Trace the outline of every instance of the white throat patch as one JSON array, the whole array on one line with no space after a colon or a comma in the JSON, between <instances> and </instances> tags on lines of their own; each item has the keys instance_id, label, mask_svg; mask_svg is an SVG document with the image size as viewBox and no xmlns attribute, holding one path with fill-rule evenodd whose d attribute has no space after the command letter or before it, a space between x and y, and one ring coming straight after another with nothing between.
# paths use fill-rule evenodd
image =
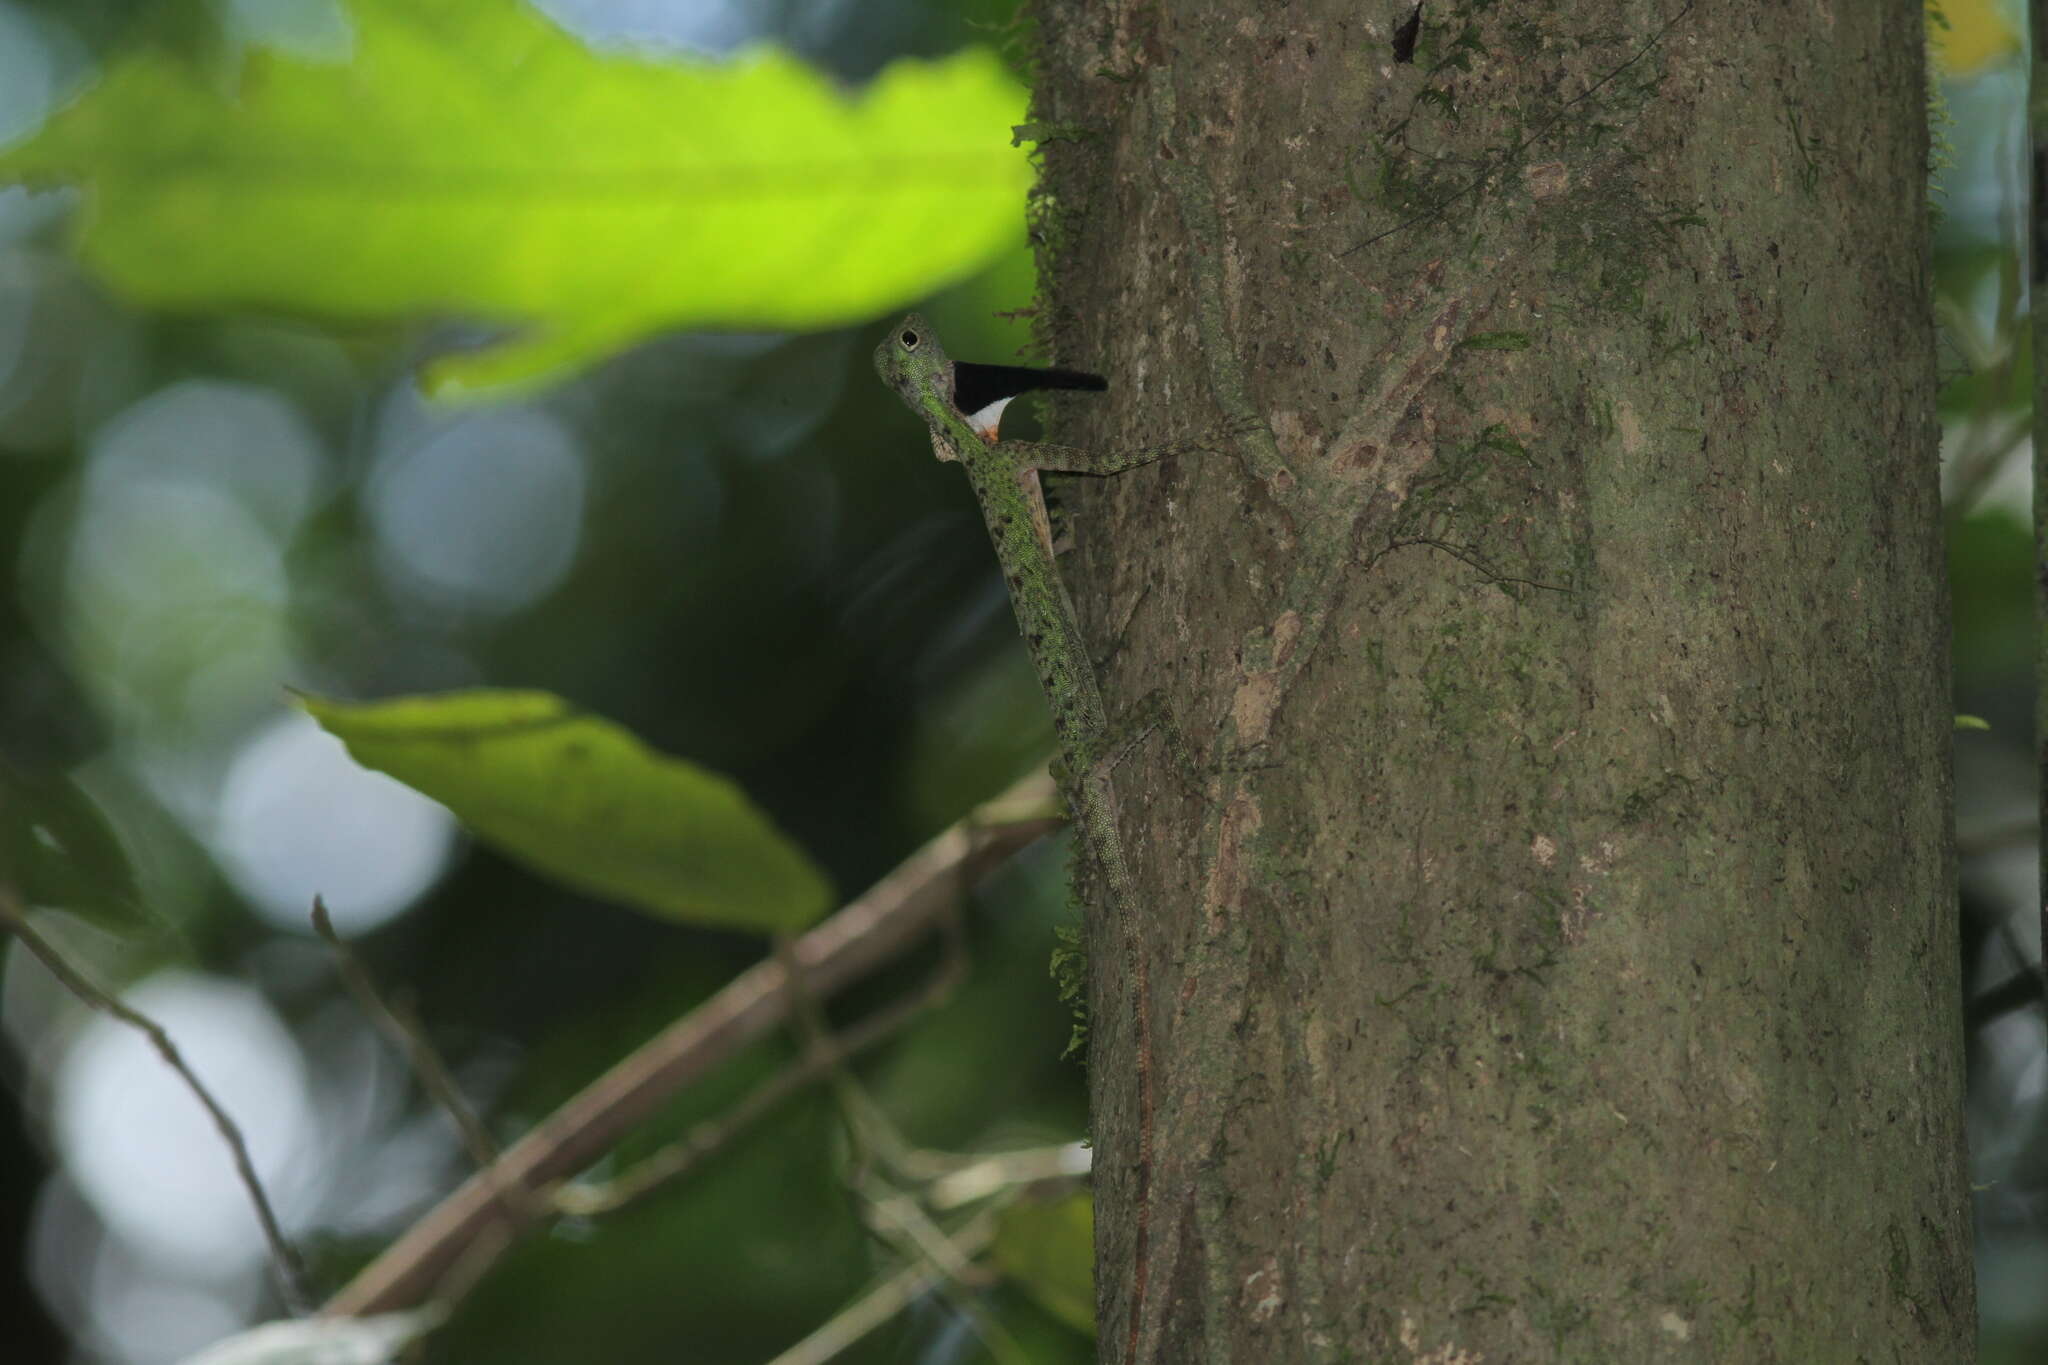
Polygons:
<instances>
[{"instance_id":1,"label":"white throat patch","mask_svg":"<svg viewBox=\"0 0 2048 1365\"><path fill-rule=\"evenodd\" d=\"M1001 414L1014 397L1004 397L986 405L974 412L965 415L965 420L983 440L992 442L997 440Z\"/></svg>"}]
</instances>

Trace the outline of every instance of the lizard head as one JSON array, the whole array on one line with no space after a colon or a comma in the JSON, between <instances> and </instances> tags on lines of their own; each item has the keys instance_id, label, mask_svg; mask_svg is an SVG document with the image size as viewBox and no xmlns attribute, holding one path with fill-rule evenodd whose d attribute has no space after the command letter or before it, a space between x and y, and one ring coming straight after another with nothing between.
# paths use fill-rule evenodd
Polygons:
<instances>
[{"instance_id":1,"label":"lizard head","mask_svg":"<svg viewBox=\"0 0 2048 1365\"><path fill-rule=\"evenodd\" d=\"M921 315L912 312L884 337L873 354L878 375L916 411L930 418L948 410L952 401L952 367L938 338Z\"/></svg>"}]
</instances>

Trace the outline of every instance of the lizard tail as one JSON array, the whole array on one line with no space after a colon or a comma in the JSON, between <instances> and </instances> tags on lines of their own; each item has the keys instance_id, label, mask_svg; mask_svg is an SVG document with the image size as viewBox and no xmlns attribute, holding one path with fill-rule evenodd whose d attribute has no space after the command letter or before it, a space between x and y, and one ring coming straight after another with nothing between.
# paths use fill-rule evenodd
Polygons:
<instances>
[{"instance_id":1,"label":"lizard tail","mask_svg":"<svg viewBox=\"0 0 2048 1365\"><path fill-rule=\"evenodd\" d=\"M1125 920L1126 952L1131 962L1136 996L1136 1061L1139 1106L1137 1163L1135 1177L1137 1213L1133 1249L1133 1277L1125 1360L1128 1365L1138 1365L1145 1310L1149 1270L1150 1194L1154 1100L1150 1042L1151 1011L1148 969L1136 943L1134 928Z\"/></svg>"}]
</instances>

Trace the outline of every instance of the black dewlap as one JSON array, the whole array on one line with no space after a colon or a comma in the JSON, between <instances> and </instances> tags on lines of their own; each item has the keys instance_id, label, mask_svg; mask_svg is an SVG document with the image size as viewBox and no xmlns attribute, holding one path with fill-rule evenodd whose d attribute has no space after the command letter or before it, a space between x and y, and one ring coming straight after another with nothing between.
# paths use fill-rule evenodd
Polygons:
<instances>
[{"instance_id":1,"label":"black dewlap","mask_svg":"<svg viewBox=\"0 0 2048 1365\"><path fill-rule=\"evenodd\" d=\"M1081 371L954 362L954 403L962 413L974 413L999 400L1038 390L1068 390L1105 391L1108 383L1102 377Z\"/></svg>"}]
</instances>

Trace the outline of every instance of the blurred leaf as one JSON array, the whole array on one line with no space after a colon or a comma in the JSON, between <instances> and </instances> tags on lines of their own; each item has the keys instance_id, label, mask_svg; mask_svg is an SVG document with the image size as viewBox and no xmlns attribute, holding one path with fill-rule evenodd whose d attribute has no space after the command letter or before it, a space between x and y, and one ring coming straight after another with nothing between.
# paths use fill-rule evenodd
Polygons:
<instances>
[{"instance_id":1,"label":"blurred leaf","mask_svg":"<svg viewBox=\"0 0 2048 1365\"><path fill-rule=\"evenodd\" d=\"M1953 723L1954 729L1958 731L1988 731L1992 728L1988 721L1978 716L1966 714L1955 714Z\"/></svg>"},{"instance_id":2,"label":"blurred leaf","mask_svg":"<svg viewBox=\"0 0 2048 1365\"><path fill-rule=\"evenodd\" d=\"M1971 76L1994 64L2016 55L2021 51L2020 34L1995 0L1926 0L1928 40L1940 72L1947 76Z\"/></svg>"},{"instance_id":3,"label":"blurred leaf","mask_svg":"<svg viewBox=\"0 0 2048 1365\"><path fill-rule=\"evenodd\" d=\"M1943 332L1949 334L1972 365L1985 364L1985 352L1998 344L1999 315L2010 309L2017 311L2019 298L2004 299L2002 290L2018 295L2022 267L2009 241L1945 240L1937 243L1932 257L1936 312Z\"/></svg>"},{"instance_id":4,"label":"blurred leaf","mask_svg":"<svg viewBox=\"0 0 2048 1365\"><path fill-rule=\"evenodd\" d=\"M2037 638L2034 611L2035 564L2032 529L2020 515L1994 505L1984 507L1950 528L1948 539L1948 575L1953 606L1952 653L1958 695L1969 695L1968 689L2011 686L2030 672Z\"/></svg>"},{"instance_id":5,"label":"blurred leaf","mask_svg":"<svg viewBox=\"0 0 2048 1365\"><path fill-rule=\"evenodd\" d=\"M1951 296L1964 306L1969 306L1980 282L2013 259L2013 245L2005 241L1964 241L1937 245L1933 254L1934 283L1937 293Z\"/></svg>"},{"instance_id":6,"label":"blurred leaf","mask_svg":"<svg viewBox=\"0 0 2048 1365\"><path fill-rule=\"evenodd\" d=\"M99 807L67 779L60 776L30 774L0 762L0 878L12 886L24 904L65 910L104 929L117 932L136 928L145 921L132 871L123 847Z\"/></svg>"},{"instance_id":7,"label":"blurred leaf","mask_svg":"<svg viewBox=\"0 0 2048 1365\"><path fill-rule=\"evenodd\" d=\"M787 53L763 47L728 62L596 53L517 0L349 0L354 56L335 63L263 48L250 53L233 99L200 64L160 46L131 53L31 139L0 155L0 178L83 185L79 253L115 287L143 305L172 308L274 307L360 320L452 311L524 328L509 343L439 362L428 382L446 392L529 383L670 327L816 328L845 324L900 305L976 269L1021 238L1028 162L1009 142L1026 97L992 52L973 48L935 62L899 60L854 98Z\"/></svg>"},{"instance_id":8,"label":"blurred leaf","mask_svg":"<svg viewBox=\"0 0 2048 1365\"><path fill-rule=\"evenodd\" d=\"M795 931L814 923L831 904L831 888L812 862L727 779L692 764L650 750L621 726L578 712L556 695L535 691L474 690L359 704L302 696L299 702L361 762L439 800L479 837L547 875L666 919L760 932Z\"/></svg>"},{"instance_id":9,"label":"blurred leaf","mask_svg":"<svg viewBox=\"0 0 2048 1365\"><path fill-rule=\"evenodd\" d=\"M992 1259L1001 1270L1024 1286L1053 1315L1082 1331L1094 1334L1092 1197L1080 1191L1051 1202L1021 1202L1003 1211L992 1250Z\"/></svg>"},{"instance_id":10,"label":"blurred leaf","mask_svg":"<svg viewBox=\"0 0 2048 1365\"><path fill-rule=\"evenodd\" d=\"M2024 411L2032 405L2032 327L2023 324L2017 329L2012 357L2004 369L1976 370L1962 375L1944 385L1939 396L1939 411L1944 418L1987 417Z\"/></svg>"},{"instance_id":11,"label":"blurred leaf","mask_svg":"<svg viewBox=\"0 0 2048 1365\"><path fill-rule=\"evenodd\" d=\"M217 1343L183 1359L179 1365L386 1365L405 1347L439 1325L447 1315L445 1307L435 1305L411 1311L360 1318L319 1317L267 1323Z\"/></svg>"}]
</instances>

